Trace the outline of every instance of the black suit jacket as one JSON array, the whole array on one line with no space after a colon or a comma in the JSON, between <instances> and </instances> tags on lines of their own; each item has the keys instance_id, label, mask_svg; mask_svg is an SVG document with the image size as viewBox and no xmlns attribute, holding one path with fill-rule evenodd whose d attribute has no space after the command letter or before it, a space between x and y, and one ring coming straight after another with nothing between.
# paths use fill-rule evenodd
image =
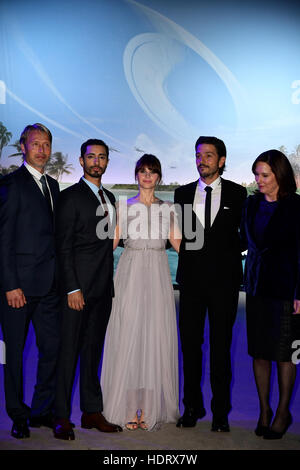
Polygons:
<instances>
[{"instance_id":1,"label":"black suit jacket","mask_svg":"<svg viewBox=\"0 0 300 470\"><path fill-rule=\"evenodd\" d=\"M278 205L269 222L266 228L261 246L258 245L254 235L254 228L255 218L262 195L258 194L249 197L245 204L241 226L241 232L245 245L248 250L245 269L245 280L246 292L252 295L261 295L266 297L277 298L284 300L289 300L300 299L300 196L295 194L278 201Z\"/></svg>"},{"instance_id":2,"label":"black suit jacket","mask_svg":"<svg viewBox=\"0 0 300 470\"><path fill-rule=\"evenodd\" d=\"M98 238L96 231L97 225L104 216L97 216L96 212L100 205L99 201L88 185L81 179L80 181L61 192L58 206L56 224L56 236L58 257L59 261L61 286L64 294L80 288L85 299L90 298L97 298L108 292L113 296L113 237L102 239ZM112 205L115 206L115 199L112 193L104 189Z\"/></svg>"},{"instance_id":3,"label":"black suit jacket","mask_svg":"<svg viewBox=\"0 0 300 470\"><path fill-rule=\"evenodd\" d=\"M233 182L221 178L221 195L220 208L208 234L205 238L205 243L201 249L193 250L188 249L187 244L191 242L187 237L188 230L184 215L187 209L183 206L187 204L192 207L194 200L198 180L194 182L181 187L175 190L174 202L180 205L182 214L182 230L183 236L179 254L177 274L177 281L181 287L192 289L198 291L209 282L213 282L216 287L220 283L230 286L233 284L238 286L242 279L241 246L239 234L239 228L243 204L247 196L247 192L245 188ZM192 210L192 229L194 232L202 230L200 223L195 213Z\"/></svg>"},{"instance_id":4,"label":"black suit jacket","mask_svg":"<svg viewBox=\"0 0 300 470\"><path fill-rule=\"evenodd\" d=\"M53 216L49 211L46 200L41 191L26 167L22 165L18 170L3 177L0 182L0 251L1 287L4 292L19 288L24 291L25 296L42 296L47 294L52 287L55 274L55 245ZM47 179L51 192L55 212L59 192L59 186L56 180L47 175Z\"/></svg>"}]
</instances>

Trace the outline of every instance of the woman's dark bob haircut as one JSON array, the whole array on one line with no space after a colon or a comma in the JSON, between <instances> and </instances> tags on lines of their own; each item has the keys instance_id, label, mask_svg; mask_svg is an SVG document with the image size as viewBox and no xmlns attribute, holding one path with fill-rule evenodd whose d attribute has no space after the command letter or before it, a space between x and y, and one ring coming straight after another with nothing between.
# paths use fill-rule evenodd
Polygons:
<instances>
[{"instance_id":1,"label":"woman's dark bob haircut","mask_svg":"<svg viewBox=\"0 0 300 470\"><path fill-rule=\"evenodd\" d=\"M252 171L255 175L256 165L260 162L267 163L271 168L271 169L274 174L279 187L277 199L281 199L292 194L296 192L297 187L296 185L295 176L291 165L287 157L281 152L277 150L273 149L262 153L257 157L252 166Z\"/></svg>"},{"instance_id":2,"label":"woman's dark bob haircut","mask_svg":"<svg viewBox=\"0 0 300 470\"><path fill-rule=\"evenodd\" d=\"M146 167L150 170L159 175L159 178L158 182L159 184L162 178L162 174L161 165L159 159L155 156L151 154L145 154L136 162L135 173L135 179L137 179L137 174L140 170L144 170Z\"/></svg>"}]
</instances>

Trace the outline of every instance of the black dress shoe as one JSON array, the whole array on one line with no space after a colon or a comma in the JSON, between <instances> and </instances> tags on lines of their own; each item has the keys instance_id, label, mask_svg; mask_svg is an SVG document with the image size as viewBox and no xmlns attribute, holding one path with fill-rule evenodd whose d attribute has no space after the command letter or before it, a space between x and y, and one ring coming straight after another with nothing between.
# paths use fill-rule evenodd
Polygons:
<instances>
[{"instance_id":1,"label":"black dress shoe","mask_svg":"<svg viewBox=\"0 0 300 470\"><path fill-rule=\"evenodd\" d=\"M277 439L281 439L283 436L287 431L287 430L292 423L292 417L291 413L289 413L287 421L285 428L281 432L275 431L269 428L268 428L263 437L264 439L273 440Z\"/></svg>"},{"instance_id":2,"label":"black dress shoe","mask_svg":"<svg viewBox=\"0 0 300 470\"><path fill-rule=\"evenodd\" d=\"M260 437L264 435L268 430L272 420L273 415L273 411L270 409L268 413L268 425L266 426L262 425L261 422L261 417L260 417L255 430L255 434Z\"/></svg>"},{"instance_id":3,"label":"black dress shoe","mask_svg":"<svg viewBox=\"0 0 300 470\"><path fill-rule=\"evenodd\" d=\"M30 436L30 432L26 421L14 421L13 424L11 432L11 436L18 439L29 438Z\"/></svg>"},{"instance_id":4,"label":"black dress shoe","mask_svg":"<svg viewBox=\"0 0 300 470\"><path fill-rule=\"evenodd\" d=\"M183 415L178 421L176 425L176 427L194 427L196 424L198 419L199 419L203 418L206 414L206 412L204 408L200 411L196 411L196 410L192 408L186 407Z\"/></svg>"},{"instance_id":5,"label":"black dress shoe","mask_svg":"<svg viewBox=\"0 0 300 470\"><path fill-rule=\"evenodd\" d=\"M230 426L229 428L228 418L221 418L221 419L213 417L212 425L211 430L213 432L230 432Z\"/></svg>"},{"instance_id":6,"label":"black dress shoe","mask_svg":"<svg viewBox=\"0 0 300 470\"><path fill-rule=\"evenodd\" d=\"M60 418L55 418L53 427L54 437L58 439L65 440L75 440L75 436L72 425L71 424L69 420L70 419Z\"/></svg>"}]
</instances>

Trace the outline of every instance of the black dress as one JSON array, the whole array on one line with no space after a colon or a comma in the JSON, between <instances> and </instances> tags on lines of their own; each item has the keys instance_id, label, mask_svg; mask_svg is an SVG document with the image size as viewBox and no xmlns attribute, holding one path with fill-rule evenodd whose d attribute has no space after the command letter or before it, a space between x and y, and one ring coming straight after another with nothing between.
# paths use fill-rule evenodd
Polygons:
<instances>
[{"instance_id":1,"label":"black dress","mask_svg":"<svg viewBox=\"0 0 300 470\"><path fill-rule=\"evenodd\" d=\"M300 315L293 315L293 299L287 299L277 298L276 296L264 295L262 287L261 292L255 294L247 292L246 301L247 334L248 346L248 352L251 357L261 359L279 361L290 361L294 350L292 347L293 341L300 338ZM275 212L278 205L277 201L273 202L269 202L264 199L260 199L255 215L252 220L252 233L257 248L263 253L265 240L266 231L271 218ZM259 269L258 268L255 275L259 277L264 270L264 263L268 263L268 257L265 253L261 258Z\"/></svg>"}]
</instances>

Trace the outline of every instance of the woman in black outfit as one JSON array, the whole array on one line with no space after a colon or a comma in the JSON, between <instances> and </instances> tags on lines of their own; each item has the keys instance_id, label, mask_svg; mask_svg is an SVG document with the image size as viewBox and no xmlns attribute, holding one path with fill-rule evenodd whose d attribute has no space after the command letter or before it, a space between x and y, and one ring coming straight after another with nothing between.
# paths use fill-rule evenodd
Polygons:
<instances>
[{"instance_id":1,"label":"woman in black outfit","mask_svg":"<svg viewBox=\"0 0 300 470\"><path fill-rule=\"evenodd\" d=\"M300 338L300 196L296 194L296 185L292 167L284 154L276 150L270 150L261 154L254 162L252 168L259 190L246 200L241 228L241 234L248 247L248 251L245 269L246 305L248 348L249 355L253 357L253 367L260 405L260 414L255 433L267 439L280 439L287 430L292 421L289 405L296 376L296 366L292 361L293 341ZM279 402L274 419L269 400L271 367L273 361L277 362L279 393Z\"/></svg>"}]
</instances>

